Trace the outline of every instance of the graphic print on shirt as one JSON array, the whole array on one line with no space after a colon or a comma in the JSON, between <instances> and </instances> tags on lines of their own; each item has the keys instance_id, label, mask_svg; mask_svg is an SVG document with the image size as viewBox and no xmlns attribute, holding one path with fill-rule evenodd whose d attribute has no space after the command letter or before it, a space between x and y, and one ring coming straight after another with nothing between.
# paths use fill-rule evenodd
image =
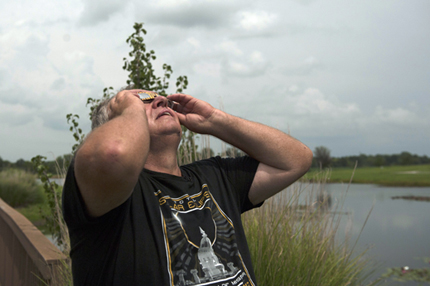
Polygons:
<instances>
[{"instance_id":1,"label":"graphic print on shirt","mask_svg":"<svg viewBox=\"0 0 430 286\"><path fill-rule=\"evenodd\" d=\"M237 247L236 235L232 221L219 207L209 190L208 186L204 184L200 192L196 194L182 196L176 199L162 194L161 190L155 193L160 205L165 243L171 286L200 285L223 286L251 286L255 285L251 279Z\"/></svg>"}]
</instances>

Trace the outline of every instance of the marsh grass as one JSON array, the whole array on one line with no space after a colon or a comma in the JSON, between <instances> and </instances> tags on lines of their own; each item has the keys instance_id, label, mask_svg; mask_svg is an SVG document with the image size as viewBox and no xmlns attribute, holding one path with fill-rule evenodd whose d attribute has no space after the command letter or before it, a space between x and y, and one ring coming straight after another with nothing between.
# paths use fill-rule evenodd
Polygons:
<instances>
[{"instance_id":1,"label":"marsh grass","mask_svg":"<svg viewBox=\"0 0 430 286\"><path fill-rule=\"evenodd\" d=\"M21 207L44 202L46 198L41 187L36 183L36 177L35 175L25 171L17 169L7 169L0 172L0 197L8 204L13 207Z\"/></svg>"},{"instance_id":2,"label":"marsh grass","mask_svg":"<svg viewBox=\"0 0 430 286\"><path fill-rule=\"evenodd\" d=\"M70 257L65 258L67 259L61 260L60 259L59 264L55 264L57 265L51 269L51 278L48 282L36 274L34 272L33 274L39 281L41 286L42 285L51 286L55 285L68 286L73 286L73 281L71 265L71 261Z\"/></svg>"},{"instance_id":3,"label":"marsh grass","mask_svg":"<svg viewBox=\"0 0 430 286\"><path fill-rule=\"evenodd\" d=\"M70 242L68 229L63 217L61 203L62 186L58 186L56 182L52 180L52 174L48 173L46 165L44 161L47 158L40 156L32 157L32 162L40 180L47 200L45 204L39 206L39 216L35 216L34 218L44 220L44 225L38 228L47 233L51 234L56 246L59 248L58 253L64 255L65 259L59 259L59 264L52 268L51 271L52 280L47 282L37 276L44 285L73 285L73 281L70 254ZM61 164L56 160L56 164L57 178L65 179L68 163L64 157ZM31 208L26 210L29 211L28 216L34 215L34 209Z\"/></svg>"},{"instance_id":4,"label":"marsh grass","mask_svg":"<svg viewBox=\"0 0 430 286\"><path fill-rule=\"evenodd\" d=\"M339 241L337 233L346 230L340 229L340 221L345 218L342 212L342 201L335 206L331 206L331 199L324 191L324 180L317 184L297 183L265 202L262 207L245 213L242 218L257 280L258 285L296 285L366 285L378 285L381 281L366 282L376 265L367 258L366 251L353 256L355 243L349 241L349 236L345 235L344 239ZM322 175L322 178L327 178L327 173Z\"/></svg>"}]
</instances>

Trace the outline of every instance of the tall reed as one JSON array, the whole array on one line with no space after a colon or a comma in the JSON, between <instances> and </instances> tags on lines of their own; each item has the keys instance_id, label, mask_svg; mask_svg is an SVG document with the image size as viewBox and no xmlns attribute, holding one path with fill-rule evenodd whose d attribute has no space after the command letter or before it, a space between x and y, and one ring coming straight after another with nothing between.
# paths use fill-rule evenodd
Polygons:
<instances>
[{"instance_id":1,"label":"tall reed","mask_svg":"<svg viewBox=\"0 0 430 286\"><path fill-rule=\"evenodd\" d=\"M353 257L354 248L349 247L348 236L342 241L337 240L341 216L340 214L341 206L331 207L331 198L324 191L324 182L318 184L296 183L274 197L266 201L263 206L243 214L242 218L253 263L257 281L259 285L293 285L298 286L303 285L363 285L373 272L370 259L365 258L366 251ZM378 285L380 280L366 283L370 285Z\"/></svg>"},{"instance_id":2,"label":"tall reed","mask_svg":"<svg viewBox=\"0 0 430 286\"><path fill-rule=\"evenodd\" d=\"M51 270L52 280L46 283L39 277L44 285L73 285L72 272L70 254L70 249L71 249L68 229L64 220L61 208L61 198L62 186L58 186L55 181L51 180L52 174L50 174L44 161L46 158L39 155L32 158L32 162L42 183L47 199L48 216L42 212L42 216L45 220L46 227L52 235L52 237L59 248L58 252L63 254L66 256L66 260L62 260L61 264ZM65 157L62 161L61 165L56 159L56 169L58 177L64 179L68 170L66 170L68 163Z\"/></svg>"}]
</instances>

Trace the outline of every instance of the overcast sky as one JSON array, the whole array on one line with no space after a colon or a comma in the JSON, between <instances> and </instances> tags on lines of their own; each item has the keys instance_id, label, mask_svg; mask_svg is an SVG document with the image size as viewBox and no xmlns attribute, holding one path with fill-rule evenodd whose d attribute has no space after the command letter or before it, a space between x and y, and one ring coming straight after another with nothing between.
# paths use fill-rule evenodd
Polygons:
<instances>
[{"instance_id":1,"label":"overcast sky","mask_svg":"<svg viewBox=\"0 0 430 286\"><path fill-rule=\"evenodd\" d=\"M66 114L72 113L81 115L80 124L85 133L89 132L88 108L84 106L88 97L101 97L103 88L110 86L118 89L126 84L127 73L121 69L130 49L125 41L132 32L134 22L143 22L146 30L145 42L157 55L156 68L160 71L163 63L171 64L174 76L188 75L189 87L186 92L232 114L279 128L302 141L312 149L322 145L329 148L333 156L368 154L392 154L404 151L430 156L430 1L426 0L241 0L237 1L175 0L142 1L132 0L64 0L60 1L24 0L0 1L0 157L13 162L21 158L28 160L39 154L52 158L71 151L74 140L66 122Z\"/></svg>"}]
</instances>

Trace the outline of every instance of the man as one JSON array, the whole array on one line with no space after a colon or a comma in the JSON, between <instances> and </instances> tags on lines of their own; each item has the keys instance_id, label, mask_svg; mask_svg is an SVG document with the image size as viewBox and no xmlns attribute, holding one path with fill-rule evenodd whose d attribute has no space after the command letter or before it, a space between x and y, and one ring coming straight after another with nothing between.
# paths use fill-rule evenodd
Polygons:
<instances>
[{"instance_id":1,"label":"man","mask_svg":"<svg viewBox=\"0 0 430 286\"><path fill-rule=\"evenodd\" d=\"M301 177L311 166L312 153L305 145L286 134L270 127L233 116L214 108L209 104L185 94L175 94L165 97L153 95L143 101L139 98L152 93L141 90L124 90L97 108L93 117L93 129L77 152L68 172L63 195L63 211L70 233L72 266L75 285L256 285L249 252L240 218L241 213L257 206ZM177 149L181 139L181 124L194 132L212 135L242 150L250 156L232 159L211 158L180 167L177 163Z\"/></svg>"}]
</instances>

